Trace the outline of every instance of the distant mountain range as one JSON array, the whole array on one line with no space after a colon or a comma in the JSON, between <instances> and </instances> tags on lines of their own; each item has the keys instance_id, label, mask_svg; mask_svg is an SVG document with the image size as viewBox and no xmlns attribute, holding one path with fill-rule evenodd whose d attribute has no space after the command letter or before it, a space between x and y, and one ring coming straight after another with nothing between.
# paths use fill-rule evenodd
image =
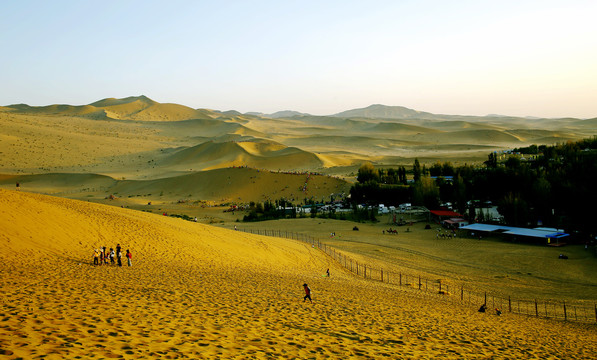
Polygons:
<instances>
[{"instance_id":1,"label":"distant mountain range","mask_svg":"<svg viewBox=\"0 0 597 360\"><path fill-rule=\"evenodd\" d=\"M364 108L355 109L344 111L336 114L328 115L326 117L357 118L392 119L414 119L412 118L423 119L434 118L434 115L429 113L421 112L400 106L388 106L379 104L375 104ZM313 115L290 110L285 110L269 114L257 112L250 112L245 114L250 115L272 118L288 118L300 116L313 116Z\"/></svg>"},{"instance_id":2,"label":"distant mountain range","mask_svg":"<svg viewBox=\"0 0 597 360\"><path fill-rule=\"evenodd\" d=\"M222 111L206 109L193 109L184 105L165 103L159 103L143 95L142 95L123 98L122 99L108 98L97 101L87 105L78 106L66 105L32 106L24 104L19 104L3 106L14 111L27 112L49 113L77 115L84 115L90 117L127 118L138 120L152 120L171 121L191 119L212 119L222 116L236 117L244 114L234 110ZM493 114L482 116L450 115L429 113L415 110L401 106L390 106L379 104L374 104L367 107L348 110L338 113L325 116L317 116L307 113L290 110L284 110L269 114L258 112L246 112L245 115L277 119L285 119L298 117L347 118L405 120L451 120L482 121L499 119L503 121L508 119L543 120L544 118L529 116L521 117Z\"/></svg>"},{"instance_id":3,"label":"distant mountain range","mask_svg":"<svg viewBox=\"0 0 597 360\"><path fill-rule=\"evenodd\" d=\"M374 104L367 107L348 110L339 113L322 116L318 116L328 118L332 117L341 118L366 119L403 120L461 120L470 121L505 120L519 120L523 119L530 120L544 120L545 118L530 116L520 117L497 114L490 114L483 116L459 115L436 114L419 111L401 106L391 106L379 104ZM286 110L268 114L257 112L250 112L245 115L250 115L277 119L282 118L305 117L319 117L307 113L289 110ZM558 120L553 118L548 118L548 120ZM585 119L576 119L580 121ZM569 120L572 118L565 118Z\"/></svg>"}]
</instances>

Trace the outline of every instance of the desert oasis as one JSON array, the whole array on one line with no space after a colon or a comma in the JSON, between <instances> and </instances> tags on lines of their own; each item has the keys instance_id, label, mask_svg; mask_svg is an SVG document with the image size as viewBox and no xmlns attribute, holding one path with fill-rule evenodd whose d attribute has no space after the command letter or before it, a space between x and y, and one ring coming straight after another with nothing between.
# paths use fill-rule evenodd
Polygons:
<instances>
[{"instance_id":1,"label":"desert oasis","mask_svg":"<svg viewBox=\"0 0 597 360\"><path fill-rule=\"evenodd\" d=\"M86 105L0 106L0 359L153 358L178 359L439 359L592 359L597 351L597 258L593 215L597 197L597 119L445 115L380 104L324 116L291 111L268 114L193 108L173 103L160 103L143 95L124 98L107 98Z\"/></svg>"}]
</instances>

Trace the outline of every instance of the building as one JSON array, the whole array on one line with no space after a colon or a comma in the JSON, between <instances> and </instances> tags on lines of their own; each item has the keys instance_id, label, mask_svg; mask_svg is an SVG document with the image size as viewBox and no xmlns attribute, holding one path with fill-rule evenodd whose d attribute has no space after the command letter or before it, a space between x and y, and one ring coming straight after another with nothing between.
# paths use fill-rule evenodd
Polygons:
<instances>
[{"instance_id":1,"label":"building","mask_svg":"<svg viewBox=\"0 0 597 360\"><path fill-rule=\"evenodd\" d=\"M523 228L478 223L460 227L461 230L467 230L470 236L474 237L479 236L498 235L512 241L522 240L538 242L539 241L550 246L562 246L567 244L561 240L563 240L570 235L561 230L550 228Z\"/></svg>"}]
</instances>

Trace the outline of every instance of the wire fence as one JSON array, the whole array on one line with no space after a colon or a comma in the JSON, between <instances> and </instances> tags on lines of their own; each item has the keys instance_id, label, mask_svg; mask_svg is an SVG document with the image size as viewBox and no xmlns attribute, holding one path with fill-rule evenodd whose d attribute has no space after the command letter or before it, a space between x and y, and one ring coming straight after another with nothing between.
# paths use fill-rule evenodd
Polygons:
<instances>
[{"instance_id":1,"label":"wire fence","mask_svg":"<svg viewBox=\"0 0 597 360\"><path fill-rule=\"evenodd\" d=\"M548 299L525 299L506 296L468 288L463 285L456 285L443 280L432 279L416 274L386 270L360 262L324 243L319 239L306 234L277 230L247 229L237 229L237 230L253 234L291 239L307 243L321 250L350 272L359 277L408 288L426 295L439 297L444 300L464 305L477 307L483 304L489 309L498 309L502 312L506 312L567 321L592 322L597 322L597 303L577 302L570 302Z\"/></svg>"}]
</instances>

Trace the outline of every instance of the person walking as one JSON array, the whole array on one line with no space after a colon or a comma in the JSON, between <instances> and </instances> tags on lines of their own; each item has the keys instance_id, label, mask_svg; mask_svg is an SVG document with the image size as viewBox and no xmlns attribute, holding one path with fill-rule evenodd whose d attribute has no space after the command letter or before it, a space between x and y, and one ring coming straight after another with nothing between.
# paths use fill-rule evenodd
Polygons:
<instances>
[{"instance_id":1,"label":"person walking","mask_svg":"<svg viewBox=\"0 0 597 360\"><path fill-rule=\"evenodd\" d=\"M309 299L312 304L311 294L311 290L307 284L306 283L304 284L303 285L306 296L305 294L303 302L305 302L307 298L308 299Z\"/></svg>"},{"instance_id":2,"label":"person walking","mask_svg":"<svg viewBox=\"0 0 597 360\"><path fill-rule=\"evenodd\" d=\"M115 253L113 249L114 248L110 248L110 254L109 252L110 260L111 264L114 265L115 263L115 258L114 260L115 254Z\"/></svg>"},{"instance_id":3,"label":"person walking","mask_svg":"<svg viewBox=\"0 0 597 360\"><path fill-rule=\"evenodd\" d=\"M131 252L127 249L126 258L127 256L128 265L129 267L132 266L132 256Z\"/></svg>"}]
</instances>

